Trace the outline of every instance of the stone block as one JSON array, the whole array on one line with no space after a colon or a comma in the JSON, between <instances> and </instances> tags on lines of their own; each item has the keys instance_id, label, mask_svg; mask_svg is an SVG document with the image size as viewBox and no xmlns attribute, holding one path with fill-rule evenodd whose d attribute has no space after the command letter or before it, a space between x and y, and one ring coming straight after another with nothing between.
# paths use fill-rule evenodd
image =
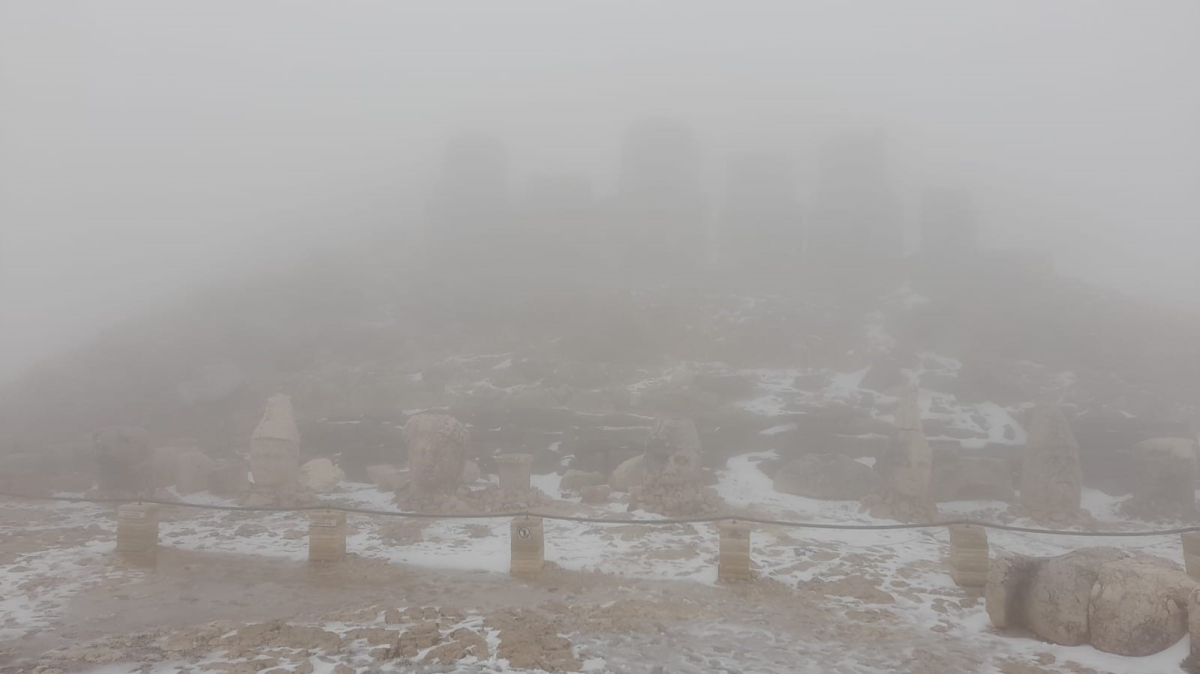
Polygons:
<instances>
[{"instance_id":1,"label":"stone block","mask_svg":"<svg viewBox=\"0 0 1200 674\"><path fill-rule=\"evenodd\" d=\"M986 585L990 563L988 542L986 529L976 525L955 525L950 528L950 548L949 563L953 580L960 587L971 590L981 592Z\"/></svg>"},{"instance_id":2,"label":"stone block","mask_svg":"<svg viewBox=\"0 0 1200 674\"><path fill-rule=\"evenodd\" d=\"M531 483L532 456L528 454L506 454L495 457L495 459L500 479L500 489L510 491L521 491L530 489Z\"/></svg>"},{"instance_id":3,"label":"stone block","mask_svg":"<svg viewBox=\"0 0 1200 674\"><path fill-rule=\"evenodd\" d=\"M724 581L748 581L753 579L750 568L750 527L747 523L732 521L725 521L718 524L719 535L718 579Z\"/></svg>"},{"instance_id":4,"label":"stone block","mask_svg":"<svg viewBox=\"0 0 1200 674\"><path fill-rule=\"evenodd\" d=\"M543 520L539 517L520 517L513 520L511 524L511 561L510 574L515 577L533 578L540 574L544 563L544 537Z\"/></svg>"},{"instance_id":5,"label":"stone block","mask_svg":"<svg viewBox=\"0 0 1200 674\"><path fill-rule=\"evenodd\" d=\"M1193 579L1200 581L1200 532L1186 532L1181 535L1183 551L1183 556L1187 573Z\"/></svg>"},{"instance_id":6,"label":"stone block","mask_svg":"<svg viewBox=\"0 0 1200 674\"><path fill-rule=\"evenodd\" d=\"M309 545L308 562L336 562L342 560L346 552L346 512L331 510L318 510L309 512Z\"/></svg>"},{"instance_id":7,"label":"stone block","mask_svg":"<svg viewBox=\"0 0 1200 674\"><path fill-rule=\"evenodd\" d=\"M118 507L117 552L122 559L139 566L155 567L157 561L158 543L159 509L156 504L124 504Z\"/></svg>"}]
</instances>

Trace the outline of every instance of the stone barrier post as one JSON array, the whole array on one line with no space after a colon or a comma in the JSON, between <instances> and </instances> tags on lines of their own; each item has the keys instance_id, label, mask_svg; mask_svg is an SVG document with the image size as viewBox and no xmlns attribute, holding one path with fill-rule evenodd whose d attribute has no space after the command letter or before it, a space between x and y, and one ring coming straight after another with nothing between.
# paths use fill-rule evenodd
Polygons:
<instances>
[{"instance_id":1,"label":"stone barrier post","mask_svg":"<svg viewBox=\"0 0 1200 674\"><path fill-rule=\"evenodd\" d=\"M989 548L986 529L977 525L962 524L950 526L950 548L949 561L953 580L959 587L982 592L986 585L989 566Z\"/></svg>"},{"instance_id":2,"label":"stone barrier post","mask_svg":"<svg viewBox=\"0 0 1200 674\"><path fill-rule=\"evenodd\" d=\"M531 474L532 454L504 454L496 457L496 462L500 479L499 484L501 490L516 491L522 491L529 490L531 485Z\"/></svg>"},{"instance_id":3,"label":"stone barrier post","mask_svg":"<svg viewBox=\"0 0 1200 674\"><path fill-rule=\"evenodd\" d=\"M330 510L318 510L309 512L309 541L308 562L336 562L342 560L346 552L346 512Z\"/></svg>"},{"instance_id":4,"label":"stone barrier post","mask_svg":"<svg viewBox=\"0 0 1200 674\"><path fill-rule=\"evenodd\" d=\"M540 574L544 563L544 534L543 521L541 517L523 516L511 520L511 561L510 574L514 577L533 578Z\"/></svg>"},{"instance_id":5,"label":"stone barrier post","mask_svg":"<svg viewBox=\"0 0 1200 674\"><path fill-rule=\"evenodd\" d=\"M118 507L117 552L120 557L134 564L141 566L154 567L157 563L159 516L158 505L143 503L122 505Z\"/></svg>"},{"instance_id":6,"label":"stone barrier post","mask_svg":"<svg viewBox=\"0 0 1200 674\"><path fill-rule=\"evenodd\" d=\"M1200 532L1184 532L1181 536L1185 566L1188 575L1195 580L1200 580Z\"/></svg>"},{"instance_id":7,"label":"stone barrier post","mask_svg":"<svg viewBox=\"0 0 1200 674\"><path fill-rule=\"evenodd\" d=\"M724 581L747 581L753 578L750 568L750 526L746 523L734 521L723 521L718 524L719 538L718 579Z\"/></svg>"}]
</instances>

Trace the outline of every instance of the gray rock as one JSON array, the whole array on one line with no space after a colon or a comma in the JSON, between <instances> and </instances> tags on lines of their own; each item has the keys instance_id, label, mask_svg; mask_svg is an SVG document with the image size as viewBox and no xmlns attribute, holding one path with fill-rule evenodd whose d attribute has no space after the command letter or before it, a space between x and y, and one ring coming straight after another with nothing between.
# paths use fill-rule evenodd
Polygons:
<instances>
[{"instance_id":1,"label":"gray rock","mask_svg":"<svg viewBox=\"0 0 1200 674\"><path fill-rule=\"evenodd\" d=\"M882 485L882 480L872 468L847 457L833 454L807 455L786 465L775 473L772 488L777 492L824 500L858 500L878 490Z\"/></svg>"},{"instance_id":2,"label":"gray rock","mask_svg":"<svg viewBox=\"0 0 1200 674\"><path fill-rule=\"evenodd\" d=\"M564 475L560 483L560 489L567 491L578 491L583 487L601 485L606 482L604 474L599 472L588 472L577 470L568 470Z\"/></svg>"}]
</instances>

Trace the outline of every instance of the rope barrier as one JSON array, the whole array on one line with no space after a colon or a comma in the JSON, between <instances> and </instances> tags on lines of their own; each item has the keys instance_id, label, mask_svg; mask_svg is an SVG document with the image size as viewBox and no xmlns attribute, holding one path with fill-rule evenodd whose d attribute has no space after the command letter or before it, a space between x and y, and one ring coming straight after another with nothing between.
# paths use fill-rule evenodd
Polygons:
<instances>
[{"instance_id":1,"label":"rope barrier","mask_svg":"<svg viewBox=\"0 0 1200 674\"><path fill-rule=\"evenodd\" d=\"M849 524L792 521L746 516L727 515L660 519L601 518L563 515L532 511L488 513L450 514L380 510L344 506L330 503L310 506L279 507L271 506L239 506L193 503L160 499L100 498L57 496L34 496L23 494L0 492L0 497L70 503L113 503L117 504L142 503L206 510L242 512L290 512L335 511L351 514L426 519L489 519L527 517L537 517L550 520L597 524L635 524L652 525L742 522L781 527L852 531L876 531L938 528L959 525L974 525L989 529L1031 534L1088 537L1147 537L1176 535L1200 531L1200 525L1157 530L1121 531L1056 530L1027 527L962 518L931 523Z\"/></svg>"}]
</instances>

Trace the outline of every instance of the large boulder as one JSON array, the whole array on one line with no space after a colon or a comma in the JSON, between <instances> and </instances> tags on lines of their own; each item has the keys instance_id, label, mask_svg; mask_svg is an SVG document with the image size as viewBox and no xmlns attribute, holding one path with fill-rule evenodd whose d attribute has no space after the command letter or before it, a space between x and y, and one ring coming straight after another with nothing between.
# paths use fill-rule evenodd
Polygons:
<instances>
[{"instance_id":1,"label":"large boulder","mask_svg":"<svg viewBox=\"0 0 1200 674\"><path fill-rule=\"evenodd\" d=\"M107 492L139 492L147 489L152 482L153 456L149 433L144 429L136 427L109 427L96 432L93 436L93 446L97 472L98 489Z\"/></svg>"},{"instance_id":2,"label":"large boulder","mask_svg":"<svg viewBox=\"0 0 1200 674\"><path fill-rule=\"evenodd\" d=\"M775 472L772 486L776 492L824 500L858 500L880 489L883 481L872 468L851 458L834 454L816 454L804 456L787 464Z\"/></svg>"},{"instance_id":3,"label":"large boulder","mask_svg":"<svg viewBox=\"0 0 1200 674\"><path fill-rule=\"evenodd\" d=\"M465 466L467 445L469 437L464 425L449 415L427 414L417 414L409 419L404 428L404 436L408 447L410 486L417 494L425 495L440 494L452 494L459 488Z\"/></svg>"},{"instance_id":4,"label":"large boulder","mask_svg":"<svg viewBox=\"0 0 1200 674\"><path fill-rule=\"evenodd\" d=\"M645 470L644 455L638 455L627 460L618 465L609 479L609 484L614 491L629 492L635 487L640 486L644 483L646 474Z\"/></svg>"},{"instance_id":5,"label":"large boulder","mask_svg":"<svg viewBox=\"0 0 1200 674\"><path fill-rule=\"evenodd\" d=\"M1200 516L1196 503L1194 482L1197 469L1197 444L1194 440L1179 438L1156 438L1140 442L1133 448L1132 455L1137 478L1133 495L1121 503L1121 509L1127 515L1138 518L1151 520L1162 519L1177 519L1192 520Z\"/></svg>"},{"instance_id":6,"label":"large boulder","mask_svg":"<svg viewBox=\"0 0 1200 674\"><path fill-rule=\"evenodd\" d=\"M1089 609L1090 642L1096 649L1125 656L1145 656L1159 652L1178 642L1188 631L1187 599L1196 584L1176 563L1159 557L1141 556L1103 564L1092 590Z\"/></svg>"},{"instance_id":7,"label":"large boulder","mask_svg":"<svg viewBox=\"0 0 1200 674\"><path fill-rule=\"evenodd\" d=\"M316 458L305 463L300 470L300 484L314 493L329 493L336 490L344 478L344 474L329 458Z\"/></svg>"},{"instance_id":8,"label":"large boulder","mask_svg":"<svg viewBox=\"0 0 1200 674\"><path fill-rule=\"evenodd\" d=\"M1109 547L1084 548L1057 557L1041 558L1010 554L997 556L990 564L985 591L986 611L995 626L1027 629L1042 638L1060 645L1073 646L1090 644L1103 651L1132 656L1143 656L1158 652L1177 642L1187 631L1187 604L1189 593L1198 586L1177 564L1165 559Z\"/></svg>"},{"instance_id":9,"label":"large boulder","mask_svg":"<svg viewBox=\"0 0 1200 674\"><path fill-rule=\"evenodd\" d=\"M568 470L563 476L560 483L560 488L565 491L569 491L578 492L582 487L595 486L605 484L605 478L603 474L598 472L588 472L576 470Z\"/></svg>"}]
</instances>

